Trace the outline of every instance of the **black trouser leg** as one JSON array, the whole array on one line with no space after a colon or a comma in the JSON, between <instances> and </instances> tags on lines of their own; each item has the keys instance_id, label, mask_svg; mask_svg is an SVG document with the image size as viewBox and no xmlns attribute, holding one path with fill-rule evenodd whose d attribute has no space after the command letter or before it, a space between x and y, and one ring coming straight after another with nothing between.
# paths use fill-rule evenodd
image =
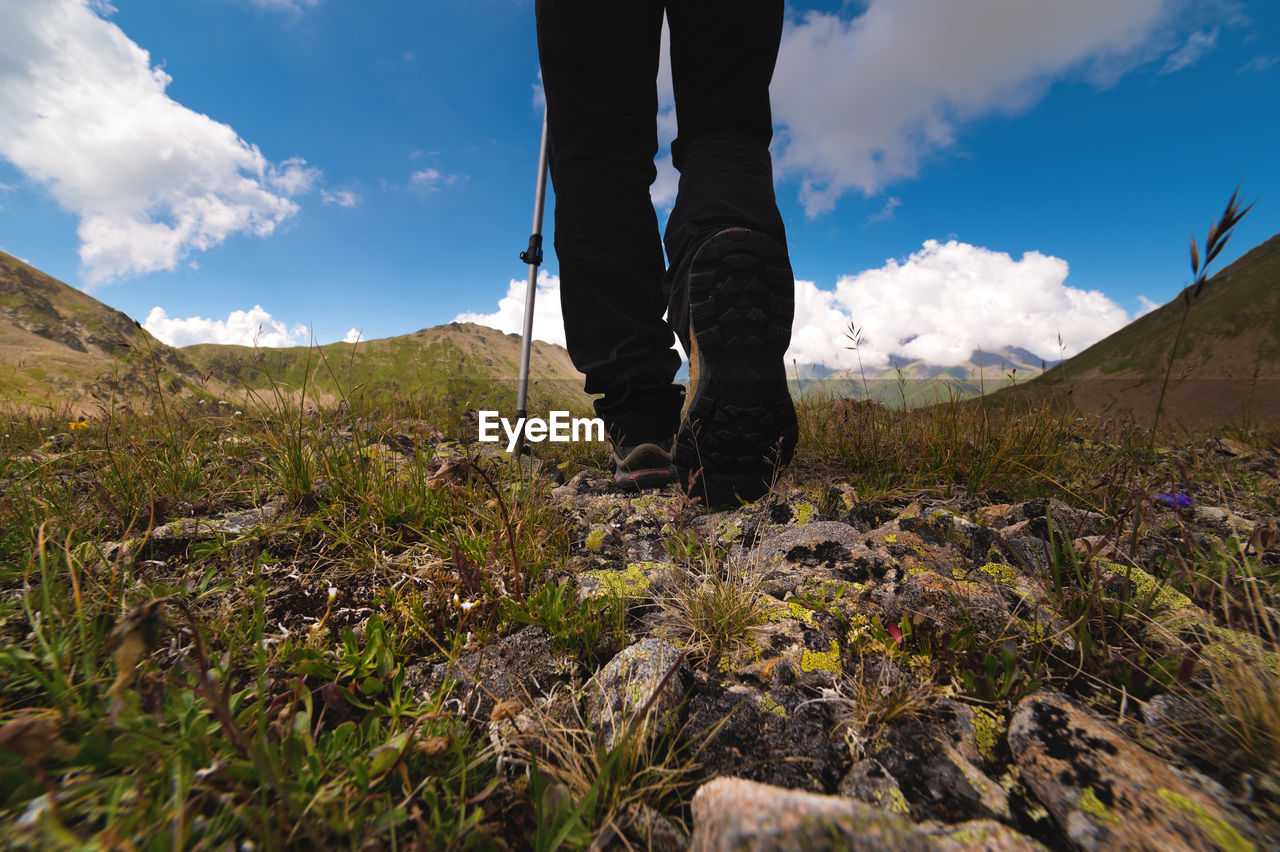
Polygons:
<instances>
[{"instance_id":1,"label":"black trouser leg","mask_svg":"<svg viewBox=\"0 0 1280 852\"><path fill-rule=\"evenodd\" d=\"M555 247L560 266L563 311L569 355L586 377L586 391L605 394L595 408L621 443L666 439L675 431L681 393L670 384L680 359L671 346L673 328L688 352L688 299L686 281L691 258L705 239L728 225L763 231L785 247L785 233L774 195L768 146L773 132L767 91L781 38L783 0L537 0L538 40L549 119L552 179L556 197ZM666 5L672 36L672 59L680 134L673 146L673 159L681 174L678 198L667 225L665 244L671 268L665 270L649 188L656 175L656 80L662 11Z\"/></svg>"},{"instance_id":2,"label":"black trouser leg","mask_svg":"<svg viewBox=\"0 0 1280 852\"><path fill-rule=\"evenodd\" d=\"M656 176L656 80L663 9L659 1L539 0L536 4L538 41L548 112L552 179L556 197L554 242L560 269L562 306L568 351L576 367L586 375L586 392L605 394L595 405L617 443L670 440L678 423L681 392L671 384L680 361L663 314L666 307L662 286L665 265L649 188Z\"/></svg>"},{"instance_id":3,"label":"black trouser leg","mask_svg":"<svg viewBox=\"0 0 1280 852\"><path fill-rule=\"evenodd\" d=\"M736 226L764 232L786 249L785 229L776 203L769 146L773 132L768 90L777 56L783 26L784 0L670 0L667 4L679 135L672 147L674 165L681 172L677 200L667 223L665 244L670 265L662 285L668 301L668 323L689 353L689 330L687 278L692 258L705 240L726 227Z\"/></svg>"}]
</instances>

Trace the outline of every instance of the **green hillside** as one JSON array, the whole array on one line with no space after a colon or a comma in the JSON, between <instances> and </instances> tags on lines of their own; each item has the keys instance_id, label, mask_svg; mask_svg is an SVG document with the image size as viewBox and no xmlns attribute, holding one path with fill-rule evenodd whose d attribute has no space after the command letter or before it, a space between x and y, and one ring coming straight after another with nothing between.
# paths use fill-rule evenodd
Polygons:
<instances>
[{"instance_id":1,"label":"green hillside","mask_svg":"<svg viewBox=\"0 0 1280 852\"><path fill-rule=\"evenodd\" d=\"M63 409L79 417L110 409L148 409L159 390L171 399L234 399L237 405L267 400L276 390L296 398L306 389L307 399L329 404L358 393L369 399L393 396L434 400L463 408L492 407L510 411L515 405L521 338L481 326L455 323L392 338L314 347L269 348L208 344L177 348L162 343L126 315L0 251L0 395L9 407ZM549 408L585 409L589 403L582 380L563 348L535 340L532 351L529 407L532 412Z\"/></svg>"},{"instance_id":2,"label":"green hillside","mask_svg":"<svg viewBox=\"0 0 1280 852\"><path fill-rule=\"evenodd\" d=\"M1245 418L1271 420L1280 417L1280 238L1280 234L1255 247L1209 279L1188 315L1164 409L1170 424L1212 424ZM1053 395L1068 398L1080 411L1151 420L1185 304L1181 293L1170 302L1145 315L1020 388L999 392L994 399L1038 399Z\"/></svg>"}]
</instances>

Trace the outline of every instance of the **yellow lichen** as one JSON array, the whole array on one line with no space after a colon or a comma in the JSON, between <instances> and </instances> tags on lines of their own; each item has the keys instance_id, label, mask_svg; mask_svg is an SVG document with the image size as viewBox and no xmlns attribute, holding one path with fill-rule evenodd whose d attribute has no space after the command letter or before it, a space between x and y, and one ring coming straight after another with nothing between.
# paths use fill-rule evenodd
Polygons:
<instances>
[{"instance_id":1,"label":"yellow lichen","mask_svg":"<svg viewBox=\"0 0 1280 852\"><path fill-rule=\"evenodd\" d=\"M1151 599L1154 607L1161 610L1178 610L1192 605L1189 598L1167 584L1162 583L1140 568L1122 565L1106 560L1096 560L1100 569L1129 579L1134 585L1134 597L1141 602Z\"/></svg>"},{"instance_id":2,"label":"yellow lichen","mask_svg":"<svg viewBox=\"0 0 1280 852\"><path fill-rule=\"evenodd\" d=\"M651 581L644 574L644 569L658 564L641 562L629 564L623 571L607 570L591 570L582 572L583 576L598 579L600 583L600 591L605 594L618 597L639 597L649 588Z\"/></svg>"},{"instance_id":3,"label":"yellow lichen","mask_svg":"<svg viewBox=\"0 0 1280 852\"><path fill-rule=\"evenodd\" d=\"M786 719L788 714L784 706L779 703L768 694L763 694L758 702L758 706L763 710L781 718Z\"/></svg>"},{"instance_id":4,"label":"yellow lichen","mask_svg":"<svg viewBox=\"0 0 1280 852\"><path fill-rule=\"evenodd\" d=\"M1016 584L1018 575L1012 567L998 562L988 562L979 566L979 570L991 577L999 584L1007 586L1012 586Z\"/></svg>"},{"instance_id":5,"label":"yellow lichen","mask_svg":"<svg viewBox=\"0 0 1280 852\"><path fill-rule=\"evenodd\" d=\"M833 642L830 649L825 652L821 652L804 649L801 661L801 671L808 672L817 670L832 672L837 674L841 673L842 669L838 645Z\"/></svg>"},{"instance_id":6,"label":"yellow lichen","mask_svg":"<svg viewBox=\"0 0 1280 852\"><path fill-rule=\"evenodd\" d=\"M888 794L890 799L889 808L890 812L906 816L909 812L910 808L908 803L900 789L895 785L889 789Z\"/></svg>"},{"instance_id":7,"label":"yellow lichen","mask_svg":"<svg viewBox=\"0 0 1280 852\"><path fill-rule=\"evenodd\" d=\"M814 627L814 620L813 611L796 602L792 601L788 603L788 608L792 616L806 625L810 627Z\"/></svg>"},{"instance_id":8,"label":"yellow lichen","mask_svg":"<svg viewBox=\"0 0 1280 852\"><path fill-rule=\"evenodd\" d=\"M1092 787L1085 787L1078 796L1076 802L1077 807L1099 819L1120 822L1119 818L1110 812L1107 808L1097 797Z\"/></svg>"},{"instance_id":9,"label":"yellow lichen","mask_svg":"<svg viewBox=\"0 0 1280 852\"><path fill-rule=\"evenodd\" d=\"M1003 721L991 710L981 707L974 707L974 734L975 744L980 755L986 760L995 762L999 740L1004 728Z\"/></svg>"},{"instance_id":10,"label":"yellow lichen","mask_svg":"<svg viewBox=\"0 0 1280 852\"><path fill-rule=\"evenodd\" d=\"M807 525L816 507L810 503L806 502L799 502L794 506L793 512L797 527Z\"/></svg>"},{"instance_id":11,"label":"yellow lichen","mask_svg":"<svg viewBox=\"0 0 1280 852\"><path fill-rule=\"evenodd\" d=\"M588 551L594 552L598 552L602 549L605 536L605 532L603 528L597 528L590 531L585 542L585 546Z\"/></svg>"},{"instance_id":12,"label":"yellow lichen","mask_svg":"<svg viewBox=\"0 0 1280 852\"><path fill-rule=\"evenodd\" d=\"M897 541L897 534L887 534L884 541L888 544L895 544Z\"/></svg>"},{"instance_id":13,"label":"yellow lichen","mask_svg":"<svg viewBox=\"0 0 1280 852\"><path fill-rule=\"evenodd\" d=\"M1188 815L1209 834L1217 845L1228 852L1251 852L1257 847L1239 834L1232 826L1200 804L1181 794L1162 788L1157 794L1171 806Z\"/></svg>"}]
</instances>

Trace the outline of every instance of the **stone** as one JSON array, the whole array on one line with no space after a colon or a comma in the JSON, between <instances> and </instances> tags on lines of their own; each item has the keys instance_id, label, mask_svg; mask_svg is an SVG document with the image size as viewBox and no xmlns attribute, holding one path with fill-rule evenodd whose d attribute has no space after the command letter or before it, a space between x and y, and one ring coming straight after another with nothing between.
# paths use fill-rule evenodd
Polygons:
<instances>
[{"instance_id":1,"label":"stone","mask_svg":"<svg viewBox=\"0 0 1280 852\"><path fill-rule=\"evenodd\" d=\"M841 782L838 791L841 796L857 800L871 805L877 808L905 817L909 814L910 808L896 780L879 761L872 758L856 762Z\"/></svg>"},{"instance_id":2,"label":"stone","mask_svg":"<svg viewBox=\"0 0 1280 852\"><path fill-rule=\"evenodd\" d=\"M901 818L853 800L779 788L744 779L728 777L716 779L700 787L692 800L693 825L690 852L734 852L738 850L757 852L790 852L794 850L844 850L856 847L860 850L928 850L934 846L923 833Z\"/></svg>"},{"instance_id":3,"label":"stone","mask_svg":"<svg viewBox=\"0 0 1280 852\"><path fill-rule=\"evenodd\" d=\"M1041 690L1020 702L1012 717L1007 739L1023 780L1049 810L1071 841L1083 850L1220 849L1240 852L1257 848L1252 827L1222 799L1226 796L1207 779L1184 774L1135 744L1095 713L1060 694Z\"/></svg>"},{"instance_id":4,"label":"stone","mask_svg":"<svg viewBox=\"0 0 1280 852\"><path fill-rule=\"evenodd\" d=\"M486 721L497 705L508 700L523 702L549 694L559 685L569 683L578 673L578 665L573 658L556 652L546 631L542 627L528 626L479 650L461 654L454 665L410 666L406 673L406 683L416 687L439 683L447 678L460 681L453 694L473 718Z\"/></svg>"},{"instance_id":5,"label":"stone","mask_svg":"<svg viewBox=\"0 0 1280 852\"><path fill-rule=\"evenodd\" d=\"M622 650L591 680L587 702L587 719L593 728L603 732L606 748L613 748L624 734L638 711L642 711L660 687L648 717L646 735L657 735L674 731L678 718L679 707L685 693L684 682L678 671L663 683L669 671L678 664L687 678L689 670L678 648L664 638L648 638Z\"/></svg>"},{"instance_id":6,"label":"stone","mask_svg":"<svg viewBox=\"0 0 1280 852\"><path fill-rule=\"evenodd\" d=\"M827 793L834 792L851 760L845 743L832 741L833 714L829 703L808 701L809 695L797 687L771 688L768 692L736 684L727 686L711 682L696 682L690 692L687 723L680 737L698 751L696 761L705 776L732 774L779 786Z\"/></svg>"}]
</instances>

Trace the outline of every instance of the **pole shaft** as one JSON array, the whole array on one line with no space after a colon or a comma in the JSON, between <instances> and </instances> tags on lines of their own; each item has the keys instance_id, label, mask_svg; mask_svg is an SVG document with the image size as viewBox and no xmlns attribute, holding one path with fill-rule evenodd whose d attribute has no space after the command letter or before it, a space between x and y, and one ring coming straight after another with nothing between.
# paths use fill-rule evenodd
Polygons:
<instances>
[{"instance_id":1,"label":"pole shaft","mask_svg":"<svg viewBox=\"0 0 1280 852\"><path fill-rule=\"evenodd\" d=\"M527 417L527 398L537 277L539 257L534 257L529 264L529 277L527 286L521 357L517 391L516 414L517 418ZM545 109L542 128L532 227L532 235L540 238L543 224L549 148L548 124ZM517 449L517 454L523 450L523 428Z\"/></svg>"}]
</instances>

